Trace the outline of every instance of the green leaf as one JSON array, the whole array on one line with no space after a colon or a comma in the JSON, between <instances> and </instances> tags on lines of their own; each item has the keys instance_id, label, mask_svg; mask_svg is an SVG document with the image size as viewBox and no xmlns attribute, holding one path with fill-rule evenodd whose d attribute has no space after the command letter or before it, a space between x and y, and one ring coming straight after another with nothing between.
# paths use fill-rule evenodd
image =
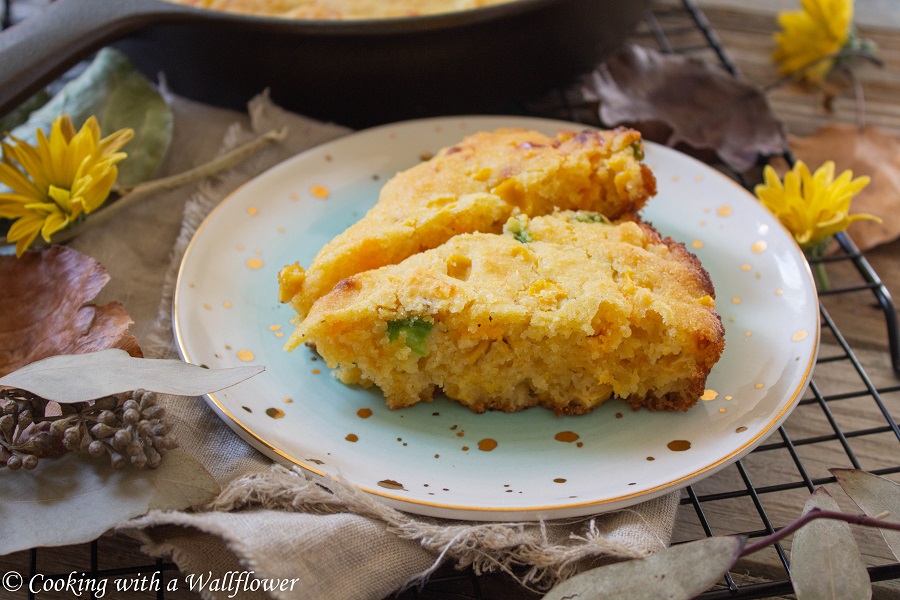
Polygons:
<instances>
[{"instance_id":1,"label":"green leaf","mask_svg":"<svg viewBox=\"0 0 900 600\"><path fill-rule=\"evenodd\" d=\"M119 164L118 187L128 187L149 179L154 175L168 148L172 135L173 116L171 109L155 87L133 67L124 55L112 49L104 49L99 52L89 67L80 75L64 86L57 95L30 116L27 121L13 130L13 135L31 143L36 143L36 130L41 129L47 134L55 118L67 112L77 129L92 115L97 116L103 136L126 127L132 128L136 135L122 149L129 157Z\"/></svg>"},{"instance_id":2,"label":"green leaf","mask_svg":"<svg viewBox=\"0 0 900 600\"><path fill-rule=\"evenodd\" d=\"M404 336L404 340L406 344L412 351L421 356L427 355L426 345L427 337L433 327L433 323L424 320L416 317L411 317L405 319L387 322L389 341L396 341L402 333Z\"/></svg>"},{"instance_id":3,"label":"green leaf","mask_svg":"<svg viewBox=\"0 0 900 600\"><path fill-rule=\"evenodd\" d=\"M805 525L794 534L791 555L791 580L798 600L845 599L865 600L872 597L871 584L860 552L853 537L849 524L839 519L815 519ZM811 495L804 508L803 515L815 509L840 511L840 507L824 488L819 488Z\"/></svg>"},{"instance_id":4,"label":"green leaf","mask_svg":"<svg viewBox=\"0 0 900 600\"><path fill-rule=\"evenodd\" d=\"M61 403L81 402L119 393L140 389L179 396L197 396L230 387L265 370L264 366L252 366L221 369L208 369L176 360L134 358L118 348L91 353L55 356L31 363L1 378L0 385L24 389L45 399Z\"/></svg>"},{"instance_id":5,"label":"green leaf","mask_svg":"<svg viewBox=\"0 0 900 600\"><path fill-rule=\"evenodd\" d=\"M604 600L612 598L619 600L688 600L709 589L724 576L738 558L746 540L743 536L724 536L708 538L675 546L646 558L617 563L589 570L564 581L552 589L542 600Z\"/></svg>"},{"instance_id":6,"label":"green leaf","mask_svg":"<svg viewBox=\"0 0 900 600\"><path fill-rule=\"evenodd\" d=\"M0 469L0 555L35 547L62 546L91 541L117 525L153 510L180 510L208 503L218 495L219 486L201 464L180 449L166 451L158 468L146 470L129 469L116 471L105 461L96 460L74 453L68 453L56 459L42 459L33 471Z\"/></svg>"},{"instance_id":7,"label":"green leaf","mask_svg":"<svg viewBox=\"0 0 900 600\"><path fill-rule=\"evenodd\" d=\"M862 471L850 469L830 469L842 488L865 514L871 517L877 517L894 522L900 522L900 485L887 479ZM882 536L896 558L900 561L900 532L892 530L881 529ZM888 513L888 517L883 517L884 513Z\"/></svg>"}]
</instances>

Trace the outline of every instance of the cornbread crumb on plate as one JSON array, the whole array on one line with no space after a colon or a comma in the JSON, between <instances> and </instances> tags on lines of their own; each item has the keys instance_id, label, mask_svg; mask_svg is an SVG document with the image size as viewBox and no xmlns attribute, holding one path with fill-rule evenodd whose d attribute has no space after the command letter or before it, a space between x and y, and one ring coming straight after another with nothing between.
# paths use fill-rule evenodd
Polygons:
<instances>
[{"instance_id":1,"label":"cornbread crumb on plate","mask_svg":"<svg viewBox=\"0 0 900 600\"><path fill-rule=\"evenodd\" d=\"M472 233L455 236L441 246L414 255L399 263L348 276L314 304L294 335L291 345L310 341L343 383L380 386L391 409L431 400L438 391L478 412L490 409L512 412L540 404L560 414L584 414L611 397L623 397L636 409L685 410L694 405L703 392L707 376L724 349L724 330L715 308L715 293L707 273L688 250L637 220L613 224L597 212L561 211L542 217L513 216L506 222L504 234Z\"/></svg>"},{"instance_id":2,"label":"cornbread crumb on plate","mask_svg":"<svg viewBox=\"0 0 900 600\"><path fill-rule=\"evenodd\" d=\"M643 150L640 134L633 130L562 132L553 138L527 129L512 128L473 134L455 145L442 149L432 159L397 174L384 185L376 205L360 220L323 247L307 269L298 264L286 265L279 275L279 300L289 302L302 320L312 304L343 279L367 270L398 263L416 253L439 246L457 234L477 232L500 233L508 218L516 215L539 216L561 209L597 211L613 219L634 216L656 192L656 182L650 170L642 164Z\"/></svg>"}]
</instances>

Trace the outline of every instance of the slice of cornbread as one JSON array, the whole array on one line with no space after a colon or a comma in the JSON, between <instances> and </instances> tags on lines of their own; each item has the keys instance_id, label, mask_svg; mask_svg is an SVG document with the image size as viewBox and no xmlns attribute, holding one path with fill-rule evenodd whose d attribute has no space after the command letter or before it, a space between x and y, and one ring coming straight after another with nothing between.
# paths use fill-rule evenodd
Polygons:
<instances>
[{"instance_id":1,"label":"slice of cornbread","mask_svg":"<svg viewBox=\"0 0 900 600\"><path fill-rule=\"evenodd\" d=\"M391 409L429 400L439 391L476 411L491 409L514 411L541 404L559 413L583 414L613 396L624 398L636 409L685 410L693 406L704 391L706 378L724 349L724 329L716 312L713 287L706 271L684 246L661 236L647 224L630 221L612 225L596 213L565 211L538 218L512 217L501 234L474 233L456 236L441 246L412 256L401 263L348 276L314 304L290 343L311 342L342 382L380 386Z\"/></svg>"},{"instance_id":2,"label":"slice of cornbread","mask_svg":"<svg viewBox=\"0 0 900 600\"><path fill-rule=\"evenodd\" d=\"M288 265L279 274L279 299L292 305L302 320L314 301L340 281L356 273L399 262L416 253L439 246L455 235L472 232L500 232L504 222L514 214L534 216L551 213L556 209L592 209L612 218L635 214L655 192L655 180L649 169L639 161L644 157L639 132L622 128L612 131L563 132L554 138L523 129L507 129L470 135L456 145L441 150L434 158L397 174L384 185L377 203L363 218L323 247L306 270L298 264Z\"/></svg>"}]
</instances>

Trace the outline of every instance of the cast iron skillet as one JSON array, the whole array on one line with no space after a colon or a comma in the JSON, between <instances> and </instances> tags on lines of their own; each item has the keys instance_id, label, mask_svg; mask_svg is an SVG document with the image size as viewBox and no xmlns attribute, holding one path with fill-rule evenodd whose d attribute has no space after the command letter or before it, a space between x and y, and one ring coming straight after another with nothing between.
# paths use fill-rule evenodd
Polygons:
<instances>
[{"instance_id":1,"label":"cast iron skillet","mask_svg":"<svg viewBox=\"0 0 900 600\"><path fill-rule=\"evenodd\" d=\"M515 110L525 100L564 83L589 70L619 46L633 29L650 0L519 0L506 4L440 15L380 20L338 21L309 21L254 17L194 8L158 0L57 0L42 13L0 34L0 114L4 114L53 78L100 47L113 43L130 57L135 65L154 80L162 72L172 92L216 105L243 108L247 100L268 87L276 103L306 115L357 127L416 117L444 114L493 113Z\"/></svg>"}]
</instances>

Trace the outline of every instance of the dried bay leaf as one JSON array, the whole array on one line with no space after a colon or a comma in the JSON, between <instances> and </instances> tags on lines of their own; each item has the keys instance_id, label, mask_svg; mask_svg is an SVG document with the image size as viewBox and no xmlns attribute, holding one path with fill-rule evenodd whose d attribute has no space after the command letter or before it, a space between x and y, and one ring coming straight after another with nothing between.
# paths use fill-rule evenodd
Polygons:
<instances>
[{"instance_id":1,"label":"dried bay leaf","mask_svg":"<svg viewBox=\"0 0 900 600\"><path fill-rule=\"evenodd\" d=\"M789 136L789 141L795 156L813 169L829 160L835 161L836 173L849 169L857 176L866 175L872 178L870 184L853 199L851 213L868 213L882 218L881 224L871 221L858 221L849 228L848 233L860 249L865 250L900 237L900 139L886 134L874 127L868 126L863 129L848 124L831 124L820 129L808 137Z\"/></svg>"},{"instance_id":2,"label":"dried bay leaf","mask_svg":"<svg viewBox=\"0 0 900 600\"><path fill-rule=\"evenodd\" d=\"M99 262L70 248L53 247L43 251L28 253L18 259L13 256L0 256L0 281L3 285L3 292L0 296L0 377L45 357L63 354L76 354L118 347L135 356L142 356L136 339L127 332L132 321L118 302L99 306L89 304L110 278L107 271Z\"/></svg>"},{"instance_id":3,"label":"dried bay leaf","mask_svg":"<svg viewBox=\"0 0 900 600\"><path fill-rule=\"evenodd\" d=\"M97 461L71 452L55 459L43 459L33 471L12 471L0 468L0 555L35 547L62 546L91 541L125 521L153 510L181 510L208 503L219 494L219 486L202 465L183 451L176 448L165 453L159 468L149 470L113 470L108 461Z\"/></svg>"},{"instance_id":4,"label":"dried bay leaf","mask_svg":"<svg viewBox=\"0 0 900 600\"><path fill-rule=\"evenodd\" d=\"M867 516L874 517L889 513L887 517L879 517L885 520L900 523L900 485L890 480L862 471L850 469L830 469L841 487L847 494ZM900 531L880 529L884 539L896 558L900 561Z\"/></svg>"},{"instance_id":5,"label":"dried bay leaf","mask_svg":"<svg viewBox=\"0 0 900 600\"><path fill-rule=\"evenodd\" d=\"M674 546L645 558L626 561L589 570L560 583L544 596L543 600L604 600L610 598L621 600L688 600L711 588L734 564L745 544L745 538L741 536L724 536L708 538Z\"/></svg>"},{"instance_id":6,"label":"dried bay leaf","mask_svg":"<svg viewBox=\"0 0 900 600\"><path fill-rule=\"evenodd\" d=\"M80 402L138 389L179 396L197 396L230 387L265 370L264 366L251 366L220 369L209 369L176 360L133 358L123 350L110 349L86 354L53 356L31 364L0 378L0 385L24 389L45 399L61 403Z\"/></svg>"},{"instance_id":7,"label":"dried bay leaf","mask_svg":"<svg viewBox=\"0 0 900 600\"><path fill-rule=\"evenodd\" d=\"M633 44L601 65L582 82L583 93L586 99L600 101L600 118L607 125L630 125L642 131L647 138L675 147L683 144L696 151L713 150L722 161L738 172L744 172L757 163L758 158L782 154L787 147L785 128L772 112L764 94L750 83L712 64L693 60L685 56L664 54Z\"/></svg>"},{"instance_id":8,"label":"dried bay leaf","mask_svg":"<svg viewBox=\"0 0 900 600\"><path fill-rule=\"evenodd\" d=\"M794 534L791 553L791 580L798 600L811 599L836 599L852 598L858 600L866 600L872 596L871 584L863 560L848 523L839 520L822 518L814 520L806 524ZM804 505L803 515L814 509L840 511L839 506L824 488L818 488Z\"/></svg>"}]
</instances>

